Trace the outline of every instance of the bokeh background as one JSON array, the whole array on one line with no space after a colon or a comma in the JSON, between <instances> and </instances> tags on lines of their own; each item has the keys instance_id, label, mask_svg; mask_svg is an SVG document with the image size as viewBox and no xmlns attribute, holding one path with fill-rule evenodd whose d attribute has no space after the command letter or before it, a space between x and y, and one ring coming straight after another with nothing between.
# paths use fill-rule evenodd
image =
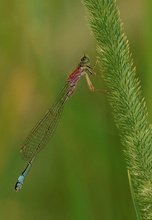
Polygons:
<instances>
[{"instance_id":1,"label":"bokeh background","mask_svg":"<svg viewBox=\"0 0 152 220\"><path fill-rule=\"evenodd\" d=\"M81 1L69 0L30 0L13 0L0 1L0 219L23 220L43 219L48 220L115 220L136 219L128 183L125 160L119 136L113 120L111 110L104 94L98 93L91 93L88 89L84 77L81 81L75 93L66 104L59 124L50 142L38 155L21 191L17 193L14 190L14 185L19 175L27 163L21 159L19 150L27 134L49 107L65 83L67 76L78 63L81 55L85 52L90 56L93 66L97 55L95 41L91 35L85 17L85 11ZM152 121L151 83L152 79L151 73L152 65L151 59L152 55L152 29L151 25L152 17L151 9L152 5L151 0L127 0L117 0L124 25L124 30L128 37L135 64L137 68L137 75L141 80L143 94L146 98L150 121ZM104 89L102 78L98 76L92 80L96 88Z\"/></svg>"}]
</instances>

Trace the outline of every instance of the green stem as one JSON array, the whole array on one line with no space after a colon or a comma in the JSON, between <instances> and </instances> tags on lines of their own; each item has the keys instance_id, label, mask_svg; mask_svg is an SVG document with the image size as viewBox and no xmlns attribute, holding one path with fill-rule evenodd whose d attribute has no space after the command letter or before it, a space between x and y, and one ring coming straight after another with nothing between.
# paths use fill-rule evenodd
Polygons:
<instances>
[{"instance_id":1,"label":"green stem","mask_svg":"<svg viewBox=\"0 0 152 220\"><path fill-rule=\"evenodd\" d=\"M152 146L152 137L151 128L147 116L147 110L145 106L145 102L141 94L141 89L139 80L135 76L136 73L131 56L127 39L123 32L122 23L120 19L118 9L114 0L83 0L87 12L88 18L93 35L97 42L97 46L100 57L100 66L104 72L103 77L105 83L108 89L108 99L113 110L114 119L115 121L121 137L122 143L125 148L124 152L125 152L127 164L131 180L134 199L138 205L143 220L152 219Z\"/></svg>"}]
</instances>

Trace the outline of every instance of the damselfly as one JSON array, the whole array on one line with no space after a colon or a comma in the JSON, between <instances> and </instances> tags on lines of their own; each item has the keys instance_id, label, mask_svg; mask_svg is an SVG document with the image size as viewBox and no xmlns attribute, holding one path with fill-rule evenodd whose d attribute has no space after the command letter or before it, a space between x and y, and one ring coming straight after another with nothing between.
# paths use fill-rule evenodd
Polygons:
<instances>
[{"instance_id":1,"label":"damselfly","mask_svg":"<svg viewBox=\"0 0 152 220\"><path fill-rule=\"evenodd\" d=\"M59 119L65 103L73 93L75 90L80 79L83 75L85 75L88 86L91 91L95 91L95 89L87 73L87 72L94 76L98 75L94 72L94 69L95 65L92 69L89 65L90 60L89 59L85 54L80 60L79 64L77 66L69 76L68 75L67 81L64 87L57 98L54 102L52 106L46 113L42 118L31 131L25 140L22 147L20 151L23 158L24 159L29 161L28 165L26 167L19 177L15 185L15 190L18 191L21 189L24 182L26 176L29 171L37 153L45 146L51 137Z\"/></svg>"}]
</instances>

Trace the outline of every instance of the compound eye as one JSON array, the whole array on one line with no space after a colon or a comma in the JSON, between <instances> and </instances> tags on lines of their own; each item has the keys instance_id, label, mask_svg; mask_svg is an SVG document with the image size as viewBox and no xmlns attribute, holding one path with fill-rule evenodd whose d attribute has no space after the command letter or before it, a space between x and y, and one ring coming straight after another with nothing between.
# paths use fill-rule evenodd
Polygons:
<instances>
[{"instance_id":1,"label":"compound eye","mask_svg":"<svg viewBox=\"0 0 152 220\"><path fill-rule=\"evenodd\" d=\"M88 57L84 55L81 59L81 63L86 64L90 62L89 58Z\"/></svg>"}]
</instances>

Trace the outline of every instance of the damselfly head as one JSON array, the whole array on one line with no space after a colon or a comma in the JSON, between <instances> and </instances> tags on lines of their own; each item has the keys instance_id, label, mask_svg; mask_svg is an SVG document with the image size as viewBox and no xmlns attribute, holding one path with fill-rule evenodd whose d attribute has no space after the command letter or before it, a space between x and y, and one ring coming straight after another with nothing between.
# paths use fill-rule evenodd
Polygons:
<instances>
[{"instance_id":1,"label":"damselfly head","mask_svg":"<svg viewBox=\"0 0 152 220\"><path fill-rule=\"evenodd\" d=\"M15 185L15 190L17 193L20 189L21 191L21 189L23 185L23 183L22 183L18 181L17 181Z\"/></svg>"},{"instance_id":2,"label":"damselfly head","mask_svg":"<svg viewBox=\"0 0 152 220\"><path fill-rule=\"evenodd\" d=\"M82 66L90 63L90 61L89 56L88 58L85 54L81 57L80 62L80 63Z\"/></svg>"}]
</instances>

